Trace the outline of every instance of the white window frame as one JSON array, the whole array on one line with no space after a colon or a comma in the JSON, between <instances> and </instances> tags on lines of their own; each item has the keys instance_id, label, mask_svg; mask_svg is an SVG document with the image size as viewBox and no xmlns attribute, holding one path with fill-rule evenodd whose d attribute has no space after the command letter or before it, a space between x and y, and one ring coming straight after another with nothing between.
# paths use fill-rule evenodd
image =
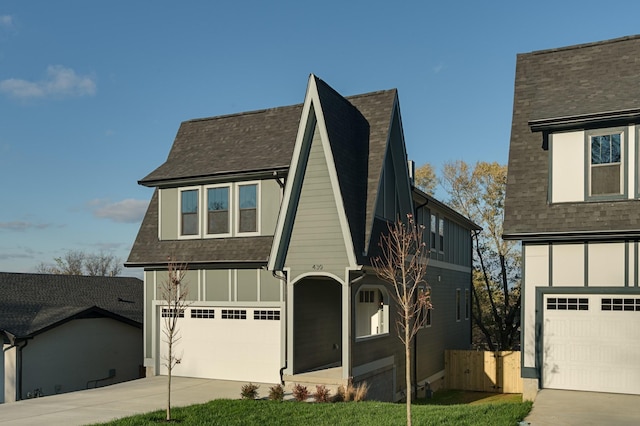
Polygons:
<instances>
[{"instance_id":1,"label":"white window frame","mask_svg":"<svg viewBox=\"0 0 640 426\"><path fill-rule=\"evenodd\" d=\"M354 323L358 321L358 305L367 305L371 302L360 302L360 293L364 291L371 291L382 293L383 300L382 309L382 319L383 329L376 333L364 335L357 335L357 324L356 327L356 341L380 337L389 335L389 321L390 315L389 311L390 307L390 298L391 296L389 292L385 287L378 285L364 285L356 291L355 300L355 308L356 318L354 318Z\"/></svg>"},{"instance_id":2,"label":"white window frame","mask_svg":"<svg viewBox=\"0 0 640 426\"><path fill-rule=\"evenodd\" d=\"M235 192L233 209L234 215L234 237L240 237L259 236L261 233L261 181L244 181L234 183L234 194ZM240 186L249 186L251 185L256 185L256 232L239 232L240 222Z\"/></svg>"},{"instance_id":3,"label":"white window frame","mask_svg":"<svg viewBox=\"0 0 640 426\"><path fill-rule=\"evenodd\" d=\"M234 185L230 183L221 184L207 185L203 186L203 211L202 229L204 238L224 238L231 237L233 233L234 219L233 221L235 203L234 202L234 193L233 189ZM216 234L208 232L208 189L228 188L228 232L224 233Z\"/></svg>"},{"instance_id":4,"label":"white window frame","mask_svg":"<svg viewBox=\"0 0 640 426\"><path fill-rule=\"evenodd\" d=\"M179 188L178 195L178 204L177 208L178 212L178 239L197 239L201 238L202 232L202 222L201 218L202 214L202 195L201 186L190 186L188 187ZM198 231L196 234L190 235L183 235L182 232L183 227L182 226L182 193L188 191L192 191L196 189L198 196L198 207L197 211L198 217L197 219Z\"/></svg>"},{"instance_id":5,"label":"white window frame","mask_svg":"<svg viewBox=\"0 0 640 426\"><path fill-rule=\"evenodd\" d=\"M605 200L625 199L628 193L627 182L627 173L628 159L627 155L628 139L628 129L625 127L615 127L611 128L605 128L585 131L585 186L585 199L598 201ZM620 172L620 192L613 194L592 194L592 171L594 167L598 167L603 165L593 165L591 162L591 151L592 137L601 136L612 135L615 134L620 134L620 163L605 163L605 165L619 164Z\"/></svg>"}]
</instances>

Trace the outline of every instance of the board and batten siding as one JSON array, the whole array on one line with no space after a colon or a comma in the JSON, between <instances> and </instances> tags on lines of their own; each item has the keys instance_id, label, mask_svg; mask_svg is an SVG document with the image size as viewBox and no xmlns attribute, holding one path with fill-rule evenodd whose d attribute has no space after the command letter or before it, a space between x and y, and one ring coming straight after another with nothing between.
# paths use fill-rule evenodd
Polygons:
<instances>
[{"instance_id":1,"label":"board and batten siding","mask_svg":"<svg viewBox=\"0 0 640 426\"><path fill-rule=\"evenodd\" d=\"M304 272L315 271L334 274L340 277L344 275L345 268L349 265L341 224L320 134L317 127L313 136L308 161L304 176L295 219L286 258L285 265L291 268L291 277L293 278Z\"/></svg>"}]
</instances>

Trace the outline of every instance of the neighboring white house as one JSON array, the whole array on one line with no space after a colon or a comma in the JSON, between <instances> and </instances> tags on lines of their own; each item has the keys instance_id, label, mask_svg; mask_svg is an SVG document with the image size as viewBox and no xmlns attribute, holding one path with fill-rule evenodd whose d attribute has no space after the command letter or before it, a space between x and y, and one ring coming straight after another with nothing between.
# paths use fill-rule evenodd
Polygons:
<instances>
[{"instance_id":1,"label":"neighboring white house","mask_svg":"<svg viewBox=\"0 0 640 426\"><path fill-rule=\"evenodd\" d=\"M0 403L97 387L139 378L142 372L142 314L143 282L136 278L114 277L98 277L11 273L0 273L0 333L3 343L3 357L0 361Z\"/></svg>"},{"instance_id":2,"label":"neighboring white house","mask_svg":"<svg viewBox=\"0 0 640 426\"><path fill-rule=\"evenodd\" d=\"M639 279L640 249L640 70L636 62L640 54L640 35L593 43L518 55L505 210L504 239L522 240L523 267L522 280L522 373L528 395L534 395L538 388L545 388L640 394L640 294Z\"/></svg>"},{"instance_id":3,"label":"neighboring white house","mask_svg":"<svg viewBox=\"0 0 640 426\"><path fill-rule=\"evenodd\" d=\"M166 345L161 342L163 302L158 289L167 278L167 260L170 256L189 265L185 281L192 303L180 318L182 338L177 347L185 354L173 372L177 375L263 382L301 382L301 373L317 372L335 378L333 384L365 380L371 385L370 398L393 400L404 390L404 352L394 326L397 316L388 285L377 278L370 263L377 252L380 234L387 231L387 222L413 214L426 226L425 241L432 250L427 277L435 306L428 325L418 333L416 342L415 381L437 385L444 375L444 350L470 347L469 293L471 281L471 230L478 226L413 186L406 153L397 91L390 90L345 97L311 74L303 104L182 122L167 161L139 182L156 189L126 265L145 268L145 365L149 374L165 374L161 361Z\"/></svg>"}]
</instances>

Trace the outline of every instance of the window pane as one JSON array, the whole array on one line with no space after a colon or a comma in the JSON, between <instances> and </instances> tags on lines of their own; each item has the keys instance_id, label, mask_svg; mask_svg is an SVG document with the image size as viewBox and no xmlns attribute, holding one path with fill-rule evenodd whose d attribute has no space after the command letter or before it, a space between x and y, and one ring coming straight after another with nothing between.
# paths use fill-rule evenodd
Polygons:
<instances>
[{"instance_id":1,"label":"window pane","mask_svg":"<svg viewBox=\"0 0 640 426\"><path fill-rule=\"evenodd\" d=\"M256 215L256 209L241 209L239 219L239 232L256 232L257 230L256 224L257 220Z\"/></svg>"},{"instance_id":2,"label":"window pane","mask_svg":"<svg viewBox=\"0 0 640 426\"><path fill-rule=\"evenodd\" d=\"M257 189L256 185L245 185L239 187L239 203L241 209L248 208L256 208L256 197Z\"/></svg>"},{"instance_id":3,"label":"window pane","mask_svg":"<svg viewBox=\"0 0 640 426\"><path fill-rule=\"evenodd\" d=\"M620 162L621 160L620 147L620 134L613 134L615 135L611 135L611 162Z\"/></svg>"},{"instance_id":4,"label":"window pane","mask_svg":"<svg viewBox=\"0 0 640 426\"><path fill-rule=\"evenodd\" d=\"M198 190L189 190L187 191L182 191L182 213L197 213L198 207Z\"/></svg>"},{"instance_id":5,"label":"window pane","mask_svg":"<svg viewBox=\"0 0 640 426\"><path fill-rule=\"evenodd\" d=\"M210 188L207 193L208 199L208 228L207 232L210 234L224 234L229 232L229 214L228 210L229 198L229 187L224 187L222 188Z\"/></svg>"}]
</instances>

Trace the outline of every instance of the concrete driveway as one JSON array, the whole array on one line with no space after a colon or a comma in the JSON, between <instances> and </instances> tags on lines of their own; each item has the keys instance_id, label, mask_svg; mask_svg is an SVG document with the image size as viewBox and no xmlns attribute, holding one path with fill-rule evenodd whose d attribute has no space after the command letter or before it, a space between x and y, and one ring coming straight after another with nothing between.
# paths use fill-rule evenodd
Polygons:
<instances>
[{"instance_id":1,"label":"concrete driveway","mask_svg":"<svg viewBox=\"0 0 640 426\"><path fill-rule=\"evenodd\" d=\"M61 426L84 425L92 423L106 422L114 419L166 408L166 393L167 377L156 376L99 388L32 399L12 403L0 404L0 423L5 426L10 425L34 425ZM242 382L175 377L172 381L172 407L202 403L219 398L239 399ZM258 392L265 397L271 384L262 384Z\"/></svg>"},{"instance_id":2,"label":"concrete driveway","mask_svg":"<svg viewBox=\"0 0 640 426\"><path fill-rule=\"evenodd\" d=\"M571 425L613 425L617 426L628 425L640 425L640 395L631 395L542 389L538 394L534 402L532 411L525 420L532 426L552 425L556 426Z\"/></svg>"}]
</instances>

